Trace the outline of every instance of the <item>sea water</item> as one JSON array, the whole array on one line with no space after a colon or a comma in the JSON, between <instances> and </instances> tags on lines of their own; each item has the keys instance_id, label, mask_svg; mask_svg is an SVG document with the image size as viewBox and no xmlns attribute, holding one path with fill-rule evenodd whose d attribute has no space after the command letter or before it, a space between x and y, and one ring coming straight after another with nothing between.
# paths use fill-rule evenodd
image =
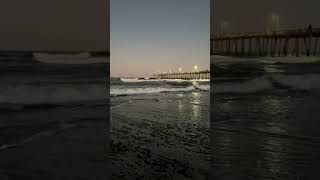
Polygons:
<instances>
[{"instance_id":1,"label":"sea water","mask_svg":"<svg viewBox=\"0 0 320 180\"><path fill-rule=\"evenodd\" d=\"M181 80L147 80L116 78L111 78L110 97L111 121L110 135L112 152L112 172L114 178L145 179L207 179L210 161L209 146L209 130L210 92L209 81Z\"/></svg>"},{"instance_id":2,"label":"sea water","mask_svg":"<svg viewBox=\"0 0 320 180\"><path fill-rule=\"evenodd\" d=\"M105 111L108 94L106 84L108 69L106 63L100 64L86 64L82 65L72 64L61 64L39 63L33 56L31 52L22 52L8 53L2 52L0 58L0 107L1 115L0 147L0 151L13 147L20 146L32 141L35 137L48 135L64 129L78 125L84 119L93 119L98 118L106 124L107 117Z\"/></svg>"},{"instance_id":3,"label":"sea water","mask_svg":"<svg viewBox=\"0 0 320 180\"><path fill-rule=\"evenodd\" d=\"M316 57L252 58L238 58L213 56L211 60L211 67L214 73L212 96L212 104L213 118L211 122L211 135L212 175L212 179L320 179L318 171L320 152L320 108L319 104L320 92L320 58Z\"/></svg>"}]
</instances>

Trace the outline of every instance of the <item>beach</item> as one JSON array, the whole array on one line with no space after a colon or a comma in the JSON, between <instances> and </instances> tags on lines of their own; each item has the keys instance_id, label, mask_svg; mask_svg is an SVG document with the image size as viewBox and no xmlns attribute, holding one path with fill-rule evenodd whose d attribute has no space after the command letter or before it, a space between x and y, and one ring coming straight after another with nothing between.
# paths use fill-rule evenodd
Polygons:
<instances>
[{"instance_id":1,"label":"beach","mask_svg":"<svg viewBox=\"0 0 320 180\"><path fill-rule=\"evenodd\" d=\"M209 146L209 109L210 103L209 82L204 82L197 84L195 82L178 80L174 81L147 81L132 80L129 82L124 82L117 78L111 78L110 96L111 122L110 135L112 155L111 159L112 163L112 175L113 179L208 179L208 174L210 161Z\"/></svg>"},{"instance_id":2,"label":"beach","mask_svg":"<svg viewBox=\"0 0 320 180\"><path fill-rule=\"evenodd\" d=\"M110 65L106 63L94 64L70 64L42 63L37 61L28 53L11 53L5 56L2 51L0 66L2 75L0 89L1 94L0 99L1 122L0 141L0 179L40 179L60 179L105 179L110 173L108 169L108 131L109 125L107 119L109 113L108 104L107 77Z\"/></svg>"},{"instance_id":3,"label":"beach","mask_svg":"<svg viewBox=\"0 0 320 180\"><path fill-rule=\"evenodd\" d=\"M320 81L319 82L320 66L320 57L296 57L274 58L263 57L259 58L239 58L212 56L211 61L211 67L214 71L214 77L211 109L214 118L211 122L211 151L213 171L210 176L214 179L297 179L319 179L319 174L317 168L320 164L319 156L320 148L320 134L318 130L320 117L318 104Z\"/></svg>"}]
</instances>

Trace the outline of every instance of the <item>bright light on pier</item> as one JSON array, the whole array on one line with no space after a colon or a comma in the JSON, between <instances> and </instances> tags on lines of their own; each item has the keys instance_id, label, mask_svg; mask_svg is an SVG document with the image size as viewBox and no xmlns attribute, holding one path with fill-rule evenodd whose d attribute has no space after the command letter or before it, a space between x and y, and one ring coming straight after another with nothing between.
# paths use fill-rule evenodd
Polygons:
<instances>
[{"instance_id":1,"label":"bright light on pier","mask_svg":"<svg viewBox=\"0 0 320 180\"><path fill-rule=\"evenodd\" d=\"M198 70L198 66L195 65L193 69L194 69L194 72L197 72Z\"/></svg>"},{"instance_id":2,"label":"bright light on pier","mask_svg":"<svg viewBox=\"0 0 320 180\"><path fill-rule=\"evenodd\" d=\"M179 70L179 73L182 73L182 68L180 66L178 70Z\"/></svg>"}]
</instances>

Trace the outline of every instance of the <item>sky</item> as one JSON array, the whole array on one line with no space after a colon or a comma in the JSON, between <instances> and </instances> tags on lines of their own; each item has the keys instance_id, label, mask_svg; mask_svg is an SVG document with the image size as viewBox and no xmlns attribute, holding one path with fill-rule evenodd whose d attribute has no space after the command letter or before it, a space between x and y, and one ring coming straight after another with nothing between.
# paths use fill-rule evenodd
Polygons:
<instances>
[{"instance_id":1,"label":"sky","mask_svg":"<svg viewBox=\"0 0 320 180\"><path fill-rule=\"evenodd\" d=\"M257 31L259 32L264 31L269 27L268 20L271 14L276 14L279 18L279 29L287 29L306 28L310 24L316 27L320 28L320 11L319 13L320 1L318 0L212 0L212 4L211 33L215 33L219 32L222 22L228 22L228 30L224 31L235 32L253 32Z\"/></svg>"},{"instance_id":2,"label":"sky","mask_svg":"<svg viewBox=\"0 0 320 180\"><path fill-rule=\"evenodd\" d=\"M98 50L100 51L109 50L109 0L1 0L0 11L0 20L1 24L0 33L0 50Z\"/></svg>"},{"instance_id":3,"label":"sky","mask_svg":"<svg viewBox=\"0 0 320 180\"><path fill-rule=\"evenodd\" d=\"M199 70L209 69L210 59L209 55L210 19L210 0L110 0L110 14L111 21L110 25L111 37L110 45L111 55L111 77L141 77L150 76L155 73L170 72L177 72L179 67L182 67L182 71L187 72L192 71L194 65L197 65Z\"/></svg>"}]
</instances>

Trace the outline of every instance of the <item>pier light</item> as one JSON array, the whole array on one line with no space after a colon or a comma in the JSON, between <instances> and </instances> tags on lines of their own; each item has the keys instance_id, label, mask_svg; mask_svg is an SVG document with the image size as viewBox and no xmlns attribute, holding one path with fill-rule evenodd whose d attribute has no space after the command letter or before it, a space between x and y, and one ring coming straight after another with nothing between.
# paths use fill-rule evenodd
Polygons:
<instances>
[{"instance_id":1,"label":"pier light","mask_svg":"<svg viewBox=\"0 0 320 180\"><path fill-rule=\"evenodd\" d=\"M182 68L180 66L178 70L179 70L179 74L180 73L182 72Z\"/></svg>"},{"instance_id":2,"label":"pier light","mask_svg":"<svg viewBox=\"0 0 320 180\"><path fill-rule=\"evenodd\" d=\"M198 66L195 65L193 69L194 69L195 72L199 71L198 70Z\"/></svg>"}]
</instances>

